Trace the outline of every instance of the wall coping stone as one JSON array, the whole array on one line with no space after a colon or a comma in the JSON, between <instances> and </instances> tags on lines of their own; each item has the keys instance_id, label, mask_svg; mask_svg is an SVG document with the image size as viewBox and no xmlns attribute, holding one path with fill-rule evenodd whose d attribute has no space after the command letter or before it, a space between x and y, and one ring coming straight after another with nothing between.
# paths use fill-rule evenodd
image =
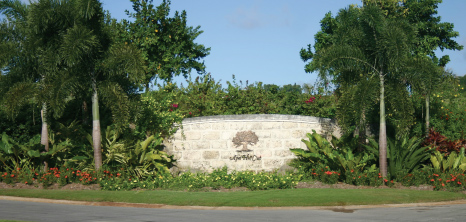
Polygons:
<instances>
[{"instance_id":1,"label":"wall coping stone","mask_svg":"<svg viewBox=\"0 0 466 222\"><path fill-rule=\"evenodd\" d=\"M309 123L314 123L331 122L335 121L329 118L324 118L309 116L292 115L276 114L240 114L238 115L226 115L208 116L187 118L182 121L182 125L188 125L202 123L228 122L254 122L258 121L263 122L286 122Z\"/></svg>"}]
</instances>

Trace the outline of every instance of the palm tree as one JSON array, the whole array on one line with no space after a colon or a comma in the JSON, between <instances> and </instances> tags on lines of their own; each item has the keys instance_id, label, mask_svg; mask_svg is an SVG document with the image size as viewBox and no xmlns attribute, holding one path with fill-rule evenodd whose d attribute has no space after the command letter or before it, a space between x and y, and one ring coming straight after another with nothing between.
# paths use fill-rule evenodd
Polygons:
<instances>
[{"instance_id":1,"label":"palm tree","mask_svg":"<svg viewBox=\"0 0 466 222\"><path fill-rule=\"evenodd\" d=\"M73 24L65 29L62 38L62 43L60 47L60 55L63 59L64 63L68 66L68 72L76 79L75 83L85 92L77 90L75 93L85 93L90 89L91 92L93 125L92 134L92 142L94 153L94 163L97 170L101 167L102 163L101 140L101 136L99 94L102 95L107 106L111 109L115 121L119 127L127 125L129 118L129 111L128 90L134 90L137 86L137 81L142 78L143 70L143 60L140 52L133 47L118 40L118 36L115 35L117 26L114 20L110 20L104 13L100 2L96 0L76 0L72 1L63 1L63 9L72 8L68 18L73 21Z\"/></svg>"},{"instance_id":2,"label":"palm tree","mask_svg":"<svg viewBox=\"0 0 466 222\"><path fill-rule=\"evenodd\" d=\"M41 113L42 121L41 142L45 147L45 151L48 151L48 130L47 117L46 88L44 84L45 76L40 74L37 69L38 59L32 48L32 42L30 38L30 31L28 25L28 21L29 9L27 5L18 0L2 0L0 3L0 10L7 18L1 24L1 32L2 38L0 43L2 63L2 68L6 70L6 75L2 79L4 104L9 115L13 118L19 112L19 108L26 104L32 99L36 101L42 101L42 108ZM44 162L45 169L47 169L47 162Z\"/></svg>"},{"instance_id":3,"label":"palm tree","mask_svg":"<svg viewBox=\"0 0 466 222\"><path fill-rule=\"evenodd\" d=\"M135 83L142 67L142 59L140 53L131 46L117 41L113 31L116 26L108 18L106 21L100 2L96 0L41 0L31 3L27 8L27 16L23 16L24 22L19 24L24 25L25 41L18 45L27 45L28 48L20 48L15 56L16 60L25 60L29 58L23 54L30 55L35 65L32 69L37 73L36 79L25 83L15 85L7 94L10 101L32 90L37 99L43 105L43 131L42 136L44 143L48 144L47 123L48 111L52 111L55 117L61 116L68 100L75 98L80 94L86 94L90 89L92 96L93 131L93 143L95 168L99 169L102 164L100 119L99 110L99 91L103 94L114 114L117 123L121 126L128 121L128 110L127 85L134 85L128 88L136 88ZM7 12L17 13L12 6L21 5L19 1L4 1L1 6L5 6ZM22 75L25 73L24 66L15 66L8 74L18 73ZM19 103L6 103L10 104L21 104Z\"/></svg>"},{"instance_id":4,"label":"palm tree","mask_svg":"<svg viewBox=\"0 0 466 222\"><path fill-rule=\"evenodd\" d=\"M363 76L366 78L377 78L379 83L379 134L380 171L383 177L387 177L387 140L385 108L385 93L387 81L392 83L403 84L400 80L400 73L409 57L410 39L414 33L412 27L402 18L390 18L385 16L379 7L372 5L365 5L363 8L357 8L351 7L340 11L336 19L340 22L340 26L334 31L335 39L333 44L317 52L313 58L315 66L325 75L330 71L337 77L335 78L343 83L348 81L348 79L356 79L355 75Z\"/></svg>"},{"instance_id":5,"label":"palm tree","mask_svg":"<svg viewBox=\"0 0 466 222\"><path fill-rule=\"evenodd\" d=\"M101 4L98 0L71 0L69 1L58 1L57 9L54 7L42 8L37 6L37 9L42 11L59 9L67 12L65 21L70 21L67 27L63 27L59 47L60 45L59 55L67 69L68 74L72 77L73 81L77 86L73 92L77 94L91 92L93 125L92 136L95 168L98 170L102 166L101 136L99 94L103 95L107 105L112 111L114 119L118 126L123 126L127 124L129 119L129 114L128 89L124 90L125 84L133 85L132 89L137 88L135 84L142 75L143 61L141 53L129 44L129 45L117 40L115 20L110 20L104 13ZM56 1L48 0L44 2L56 3Z\"/></svg>"}]
</instances>

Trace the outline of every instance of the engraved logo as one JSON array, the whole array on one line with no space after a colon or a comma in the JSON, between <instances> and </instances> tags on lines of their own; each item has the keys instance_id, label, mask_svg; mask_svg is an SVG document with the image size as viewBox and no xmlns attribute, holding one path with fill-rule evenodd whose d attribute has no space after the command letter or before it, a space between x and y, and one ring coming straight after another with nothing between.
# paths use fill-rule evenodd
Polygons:
<instances>
[{"instance_id":1,"label":"engraved logo","mask_svg":"<svg viewBox=\"0 0 466 222\"><path fill-rule=\"evenodd\" d=\"M253 150L248 149L247 145L254 145L259 141L257 136L254 132L250 131L241 131L243 132L238 132L232 141L236 148L237 147L242 146L242 150L238 150L238 152L248 152Z\"/></svg>"}]
</instances>

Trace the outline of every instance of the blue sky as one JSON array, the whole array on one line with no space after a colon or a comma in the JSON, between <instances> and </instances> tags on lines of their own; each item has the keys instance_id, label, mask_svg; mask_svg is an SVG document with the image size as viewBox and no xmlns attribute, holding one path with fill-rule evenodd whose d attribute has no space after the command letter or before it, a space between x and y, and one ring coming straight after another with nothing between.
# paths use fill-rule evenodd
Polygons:
<instances>
[{"instance_id":1,"label":"blue sky","mask_svg":"<svg viewBox=\"0 0 466 222\"><path fill-rule=\"evenodd\" d=\"M260 81L266 84L275 84L279 85L313 83L316 78L316 74L303 72L305 63L299 57L299 50L314 42L314 34L320 30L320 21L327 12L337 13L339 9L344 8L351 4L361 4L360 0L266 0L172 0L171 11L187 11L188 25L195 26L200 25L204 33L197 38L197 42L211 48L211 54L204 59L207 69L218 82L232 81L232 75L236 75L236 80L248 81L251 83ZM466 17L464 13L466 6L466 0L446 0L439 5L438 11L443 21L455 23L455 30L461 34L455 41L466 46ZM113 17L119 19L126 18L125 9L132 10L131 2L127 0L102 0L104 9L109 10ZM466 74L466 50L458 51L448 51L444 52L450 55L451 61L446 67L452 69L455 74L460 75ZM161 0L154 0L154 5L160 4ZM198 74L193 73L193 78ZM181 78L176 81L182 82Z\"/></svg>"},{"instance_id":2,"label":"blue sky","mask_svg":"<svg viewBox=\"0 0 466 222\"><path fill-rule=\"evenodd\" d=\"M339 10L351 4L360 4L361 0L229 0L172 0L171 8L172 12L185 10L187 12L188 24L192 26L200 26L204 33L197 38L197 42L211 48L211 53L205 59L207 70L216 81L222 80L222 84L232 80L232 75L236 75L236 80L248 81L252 83L261 81L265 84L278 84L276 85L314 83L317 74L303 72L305 63L299 57L299 50L314 42L314 34L320 30L320 21L327 12L331 11L334 16ZM466 16L464 12L466 5L466 0L446 0L439 5L438 10L443 22L452 22L460 35L455 41L466 46ZM125 10L133 10L130 0L101 0L104 9L109 10L112 16L117 19L127 19ZM458 51L448 51L438 53L439 57L445 53L450 55L451 61L447 66L457 75L461 76L466 74L466 50ZM161 0L154 0L154 5L160 4ZM176 81L183 82L181 78L177 78ZM193 72L193 79L198 75Z\"/></svg>"}]
</instances>

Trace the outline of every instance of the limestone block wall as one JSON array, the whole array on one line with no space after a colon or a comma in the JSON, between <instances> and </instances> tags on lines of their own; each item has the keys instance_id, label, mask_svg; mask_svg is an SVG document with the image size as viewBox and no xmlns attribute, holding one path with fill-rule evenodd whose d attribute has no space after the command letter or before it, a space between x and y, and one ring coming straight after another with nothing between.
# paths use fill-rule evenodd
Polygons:
<instances>
[{"instance_id":1,"label":"limestone block wall","mask_svg":"<svg viewBox=\"0 0 466 222\"><path fill-rule=\"evenodd\" d=\"M256 114L254 115L228 115L190 118L182 121L182 128L178 130L170 140L165 143L167 152L174 156L177 161L177 171L193 171L210 172L215 169L227 166L229 170L237 170L270 171L286 167L288 162L295 157L288 149L293 148L306 148L301 139L306 138L306 133L310 133L314 129L317 133L328 136L334 135L339 136L340 131L332 119L304 116L269 114ZM247 145L248 151L240 151L243 146L236 146L232 141L236 134L244 131L251 131L257 136L258 142L253 145Z\"/></svg>"}]
</instances>

